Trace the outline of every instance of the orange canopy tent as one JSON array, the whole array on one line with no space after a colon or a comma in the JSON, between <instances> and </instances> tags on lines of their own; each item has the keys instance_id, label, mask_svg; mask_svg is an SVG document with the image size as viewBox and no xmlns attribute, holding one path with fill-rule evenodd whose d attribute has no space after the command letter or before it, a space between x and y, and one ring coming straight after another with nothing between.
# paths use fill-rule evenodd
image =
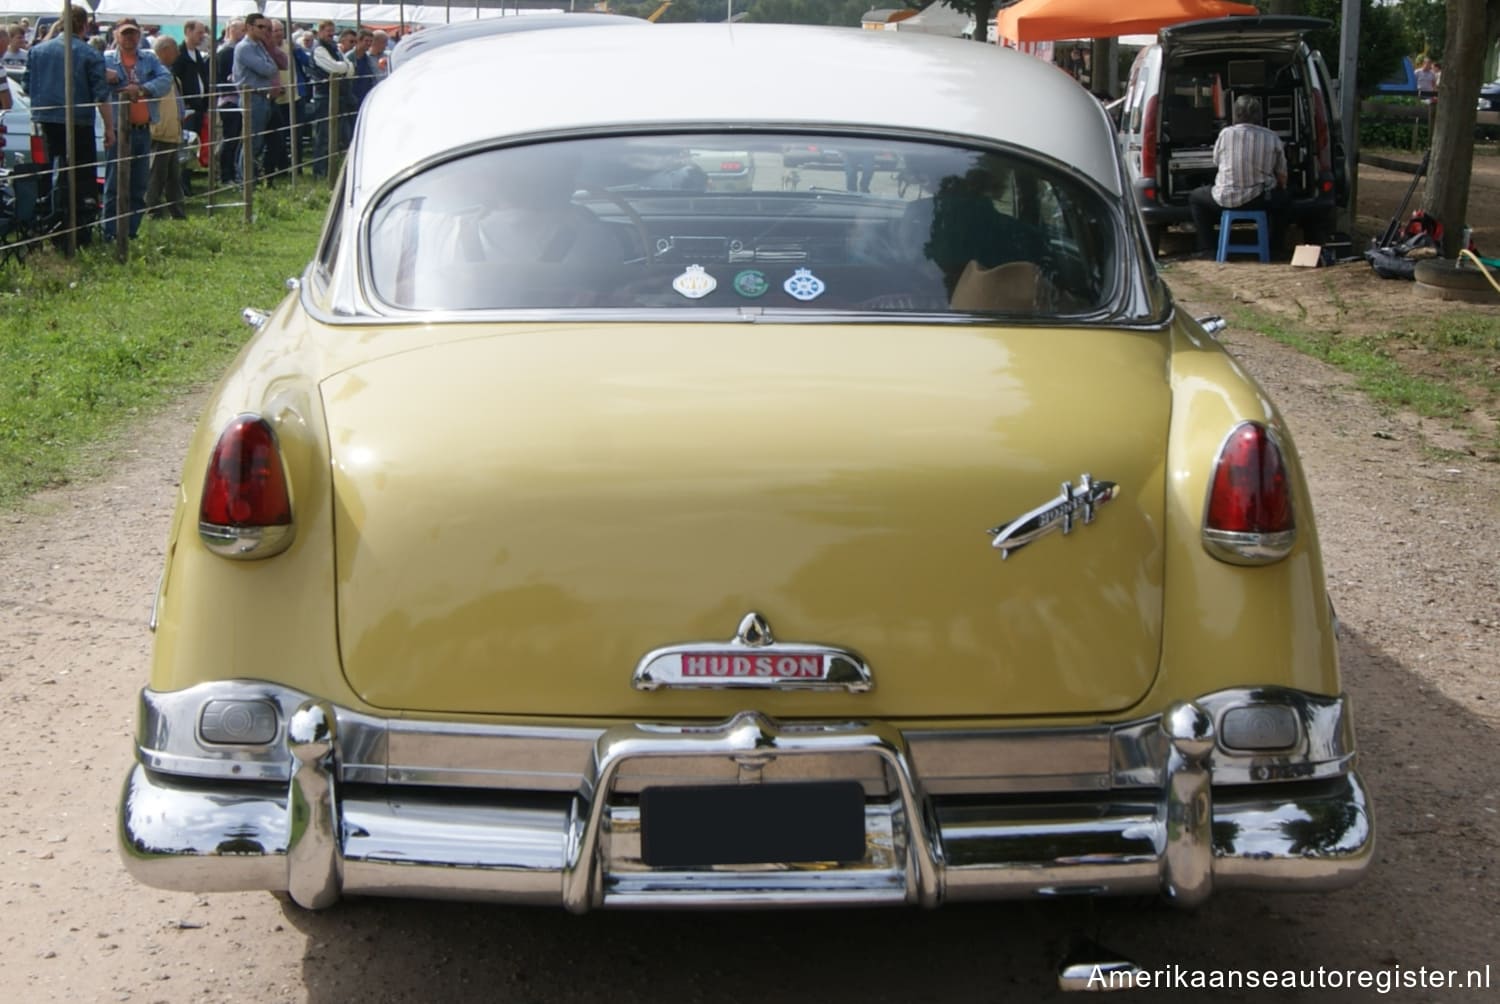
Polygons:
<instances>
[{"instance_id":1,"label":"orange canopy tent","mask_svg":"<svg viewBox=\"0 0 1500 1004\"><path fill-rule=\"evenodd\" d=\"M1253 6L1228 0L1125 0L1111 4L1102 4L1095 0L1023 0L999 11L996 21L999 35L1015 42L1034 42L1086 38L1104 38L1130 34L1154 33L1162 27L1183 22L1235 15L1254 15L1260 12Z\"/></svg>"}]
</instances>

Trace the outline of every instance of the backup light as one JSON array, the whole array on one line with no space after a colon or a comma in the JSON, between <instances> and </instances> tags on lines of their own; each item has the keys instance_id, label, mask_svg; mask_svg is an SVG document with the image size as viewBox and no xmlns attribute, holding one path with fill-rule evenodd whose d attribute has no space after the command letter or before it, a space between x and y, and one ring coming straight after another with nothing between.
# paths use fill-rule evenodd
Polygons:
<instances>
[{"instance_id":1,"label":"backup light","mask_svg":"<svg viewBox=\"0 0 1500 1004\"><path fill-rule=\"evenodd\" d=\"M1299 734L1296 714L1291 708L1280 705L1261 704L1234 708L1226 712L1221 719L1218 735L1221 745L1231 749L1262 751L1288 749L1296 745Z\"/></svg>"},{"instance_id":2,"label":"backup light","mask_svg":"<svg viewBox=\"0 0 1500 1004\"><path fill-rule=\"evenodd\" d=\"M231 558L260 558L275 555L290 545L294 531L290 497L281 452L273 429L262 417L242 414L228 425L215 445L205 478L200 505L199 531L204 544L214 553Z\"/></svg>"},{"instance_id":3,"label":"backup light","mask_svg":"<svg viewBox=\"0 0 1500 1004\"><path fill-rule=\"evenodd\" d=\"M1261 565L1280 560L1289 553L1295 541L1295 522L1289 480L1281 450L1267 428L1259 423L1246 422L1233 429L1220 450L1210 484L1203 527L1204 547L1215 557L1234 564Z\"/></svg>"},{"instance_id":4,"label":"backup light","mask_svg":"<svg viewBox=\"0 0 1500 1004\"><path fill-rule=\"evenodd\" d=\"M267 745L275 739L279 724L279 717L275 705L265 700L211 700L205 704L200 715L199 734L205 743L227 745Z\"/></svg>"}]
</instances>

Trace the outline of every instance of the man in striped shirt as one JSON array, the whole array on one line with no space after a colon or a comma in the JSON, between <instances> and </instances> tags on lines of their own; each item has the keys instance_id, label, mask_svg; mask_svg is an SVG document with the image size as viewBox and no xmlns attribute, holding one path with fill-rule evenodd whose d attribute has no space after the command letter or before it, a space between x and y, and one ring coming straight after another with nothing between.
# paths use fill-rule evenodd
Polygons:
<instances>
[{"instance_id":1,"label":"man in striped shirt","mask_svg":"<svg viewBox=\"0 0 1500 1004\"><path fill-rule=\"evenodd\" d=\"M1258 97L1243 95L1234 100L1233 124L1220 132L1212 152L1218 170L1214 184L1194 189L1189 198L1199 254L1214 251L1214 230L1223 209L1266 209L1271 226L1273 251L1282 248L1284 222L1281 218L1290 198L1286 189L1288 169L1282 140L1277 134L1262 126L1262 107Z\"/></svg>"}]
</instances>

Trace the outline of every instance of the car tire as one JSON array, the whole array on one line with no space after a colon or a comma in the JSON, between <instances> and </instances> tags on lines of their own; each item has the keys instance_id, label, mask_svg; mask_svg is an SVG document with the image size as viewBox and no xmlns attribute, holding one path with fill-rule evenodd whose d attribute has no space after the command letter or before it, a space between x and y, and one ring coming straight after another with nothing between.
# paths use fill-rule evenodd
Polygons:
<instances>
[{"instance_id":1,"label":"car tire","mask_svg":"<svg viewBox=\"0 0 1500 1004\"><path fill-rule=\"evenodd\" d=\"M1500 271L1491 270L1488 277L1465 259L1462 267L1455 261L1444 259L1428 259L1417 263L1414 272L1414 278L1418 283L1434 288L1458 292L1483 294L1500 302L1500 294L1491 283L1492 278L1495 282L1500 282Z\"/></svg>"}]
</instances>

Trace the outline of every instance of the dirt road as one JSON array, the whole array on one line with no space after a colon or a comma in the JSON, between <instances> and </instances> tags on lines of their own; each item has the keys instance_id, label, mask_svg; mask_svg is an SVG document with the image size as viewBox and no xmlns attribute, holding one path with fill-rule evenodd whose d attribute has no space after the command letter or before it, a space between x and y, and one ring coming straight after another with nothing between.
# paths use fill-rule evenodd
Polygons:
<instances>
[{"instance_id":1,"label":"dirt road","mask_svg":"<svg viewBox=\"0 0 1500 1004\"><path fill-rule=\"evenodd\" d=\"M1224 894L1191 916L1132 902L993 905L942 910L700 915L601 914L578 918L559 912L392 901L351 902L325 914L286 914L269 894L194 896L146 889L127 879L114 849L114 808L131 749L135 692L144 679L149 642L146 622L193 401L185 402L111 448L108 477L45 497L23 514L0 515L0 697L4 710L0 783L0 997L18 1001L720 1001L1026 1001L1054 999L1052 960L1080 928L1152 967L1490 970L1490 989L1401 989L1387 1000L1492 1001L1500 987L1497 847L1500 843L1500 598L1500 464L1430 452L1418 421L1379 413L1339 373L1247 332L1230 330L1224 338L1285 410L1312 480L1333 597L1342 619L1345 677L1355 700L1363 767L1376 799L1378 859L1361 886L1338 894L1295 896ZM1372 1000L1375 990L1276 991L1275 999ZM1236 991L1183 998L1250 1000L1268 992Z\"/></svg>"}]
</instances>

